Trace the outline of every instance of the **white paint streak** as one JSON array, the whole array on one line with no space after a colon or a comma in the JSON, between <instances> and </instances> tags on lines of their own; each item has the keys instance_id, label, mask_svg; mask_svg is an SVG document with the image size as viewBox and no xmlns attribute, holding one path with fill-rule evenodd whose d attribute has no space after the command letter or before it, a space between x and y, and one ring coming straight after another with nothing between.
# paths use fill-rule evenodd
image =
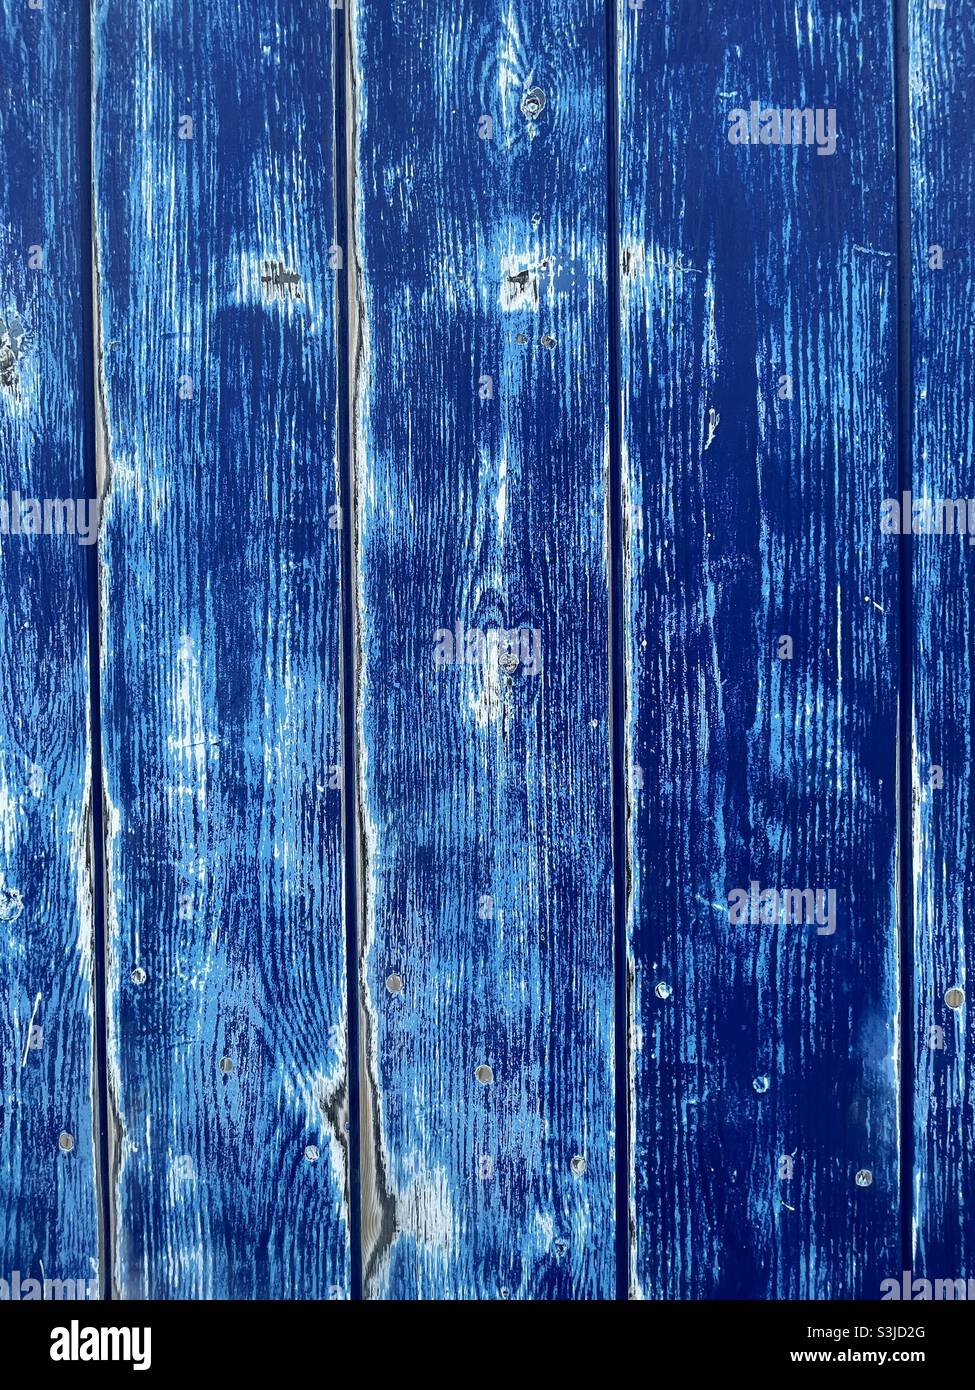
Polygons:
<instances>
[{"instance_id":1,"label":"white paint streak","mask_svg":"<svg viewBox=\"0 0 975 1390\"><path fill-rule=\"evenodd\" d=\"M36 996L32 1012L28 1025L25 1039L22 1060L22 1068L26 1066L28 1056L30 1048L30 1041L31 1033L37 1013L42 998L42 994L39 990Z\"/></svg>"}]
</instances>

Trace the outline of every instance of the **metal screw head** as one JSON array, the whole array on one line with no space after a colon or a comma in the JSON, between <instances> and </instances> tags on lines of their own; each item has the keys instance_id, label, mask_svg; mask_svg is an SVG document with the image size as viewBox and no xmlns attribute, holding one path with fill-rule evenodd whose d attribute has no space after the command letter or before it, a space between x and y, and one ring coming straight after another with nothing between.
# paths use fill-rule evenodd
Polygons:
<instances>
[{"instance_id":1,"label":"metal screw head","mask_svg":"<svg viewBox=\"0 0 975 1390\"><path fill-rule=\"evenodd\" d=\"M535 119L545 107L546 99L544 91L538 87L531 87L525 92L521 104L521 112L530 119Z\"/></svg>"},{"instance_id":2,"label":"metal screw head","mask_svg":"<svg viewBox=\"0 0 975 1390\"><path fill-rule=\"evenodd\" d=\"M481 1064L475 1070L475 1077L482 1085L489 1085L493 1083L494 1079L493 1068L487 1064Z\"/></svg>"},{"instance_id":3,"label":"metal screw head","mask_svg":"<svg viewBox=\"0 0 975 1390\"><path fill-rule=\"evenodd\" d=\"M392 973L387 978L385 982L387 990L391 993L398 994L402 992L404 988L404 982L401 976L397 973Z\"/></svg>"},{"instance_id":4,"label":"metal screw head","mask_svg":"<svg viewBox=\"0 0 975 1390\"><path fill-rule=\"evenodd\" d=\"M59 1148L62 1152L69 1153L75 1148L75 1141L72 1135L67 1132L61 1132L58 1141Z\"/></svg>"},{"instance_id":5,"label":"metal screw head","mask_svg":"<svg viewBox=\"0 0 975 1390\"><path fill-rule=\"evenodd\" d=\"M146 981L147 975L145 970L138 966L132 969L130 977L133 984L137 985L141 985Z\"/></svg>"},{"instance_id":6,"label":"metal screw head","mask_svg":"<svg viewBox=\"0 0 975 1390\"><path fill-rule=\"evenodd\" d=\"M309 1144L304 1151L304 1158L311 1163L317 1162L321 1154L317 1145Z\"/></svg>"},{"instance_id":7,"label":"metal screw head","mask_svg":"<svg viewBox=\"0 0 975 1390\"><path fill-rule=\"evenodd\" d=\"M766 1075L762 1075L755 1078L753 1082L753 1087L756 1093L762 1094L768 1091L770 1084L770 1078Z\"/></svg>"},{"instance_id":8,"label":"metal screw head","mask_svg":"<svg viewBox=\"0 0 975 1390\"><path fill-rule=\"evenodd\" d=\"M541 339L542 346L549 350L553 350L556 345L556 338L552 335L544 335Z\"/></svg>"},{"instance_id":9,"label":"metal screw head","mask_svg":"<svg viewBox=\"0 0 975 1390\"><path fill-rule=\"evenodd\" d=\"M572 1157L570 1161L570 1166L572 1171L575 1175L580 1176L586 1171L587 1163L586 1158L582 1155L577 1154Z\"/></svg>"},{"instance_id":10,"label":"metal screw head","mask_svg":"<svg viewBox=\"0 0 975 1390\"><path fill-rule=\"evenodd\" d=\"M858 1187L866 1187L871 1186L873 1179L871 1170L863 1169L857 1172L855 1176L855 1182Z\"/></svg>"},{"instance_id":11,"label":"metal screw head","mask_svg":"<svg viewBox=\"0 0 975 1390\"><path fill-rule=\"evenodd\" d=\"M945 993L944 998L945 1005L953 1010L960 1010L965 1000L964 990L960 987L956 986L948 989Z\"/></svg>"},{"instance_id":12,"label":"metal screw head","mask_svg":"<svg viewBox=\"0 0 975 1390\"><path fill-rule=\"evenodd\" d=\"M665 982L661 981L656 985L655 990L656 997L662 1000L670 998L672 991L671 986Z\"/></svg>"},{"instance_id":13,"label":"metal screw head","mask_svg":"<svg viewBox=\"0 0 975 1390\"><path fill-rule=\"evenodd\" d=\"M224 1074L232 1073L234 1065L232 1060L230 1057L224 1056L219 1060L219 1069Z\"/></svg>"}]
</instances>

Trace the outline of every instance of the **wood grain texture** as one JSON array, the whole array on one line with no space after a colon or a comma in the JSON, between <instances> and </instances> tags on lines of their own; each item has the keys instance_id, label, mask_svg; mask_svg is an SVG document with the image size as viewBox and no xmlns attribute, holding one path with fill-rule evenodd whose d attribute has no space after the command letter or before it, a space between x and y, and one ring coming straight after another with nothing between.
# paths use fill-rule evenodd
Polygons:
<instances>
[{"instance_id":1,"label":"wood grain texture","mask_svg":"<svg viewBox=\"0 0 975 1390\"><path fill-rule=\"evenodd\" d=\"M104 738L109 825L112 1067L117 1108L115 1283L123 1296L323 1298L348 1294L345 968L341 855L339 661L336 405L332 39L329 12L310 17L304 0L98 0L95 11L97 224L107 504L102 552Z\"/></svg>"},{"instance_id":2,"label":"wood grain texture","mask_svg":"<svg viewBox=\"0 0 975 1390\"><path fill-rule=\"evenodd\" d=\"M356 384L356 478L359 754L365 933L363 945L363 1261L366 1295L375 1298L579 1298L612 1296L614 1276L614 1092L605 485L607 410L605 12L598 0L489 0L472 11L441 0L357 0L353 10L354 178L359 327ZM489 635L520 630L525 644Z\"/></svg>"},{"instance_id":3,"label":"wood grain texture","mask_svg":"<svg viewBox=\"0 0 975 1390\"><path fill-rule=\"evenodd\" d=\"M80 1297L97 1288L98 1218L93 1080L92 895L87 824L91 780L88 728L87 550L66 530L67 512L48 510L46 528L43 502L64 501L90 498L94 477L85 403L85 356L92 350L84 310L90 246L78 153L83 137L86 54L76 12L69 5L34 12L18 0L4 0L0 7L0 525L0 930L0 1273L2 1296L40 1297L28 1279L81 1281ZM17 524L32 525L33 504L41 503L41 534L16 534Z\"/></svg>"},{"instance_id":4,"label":"wood grain texture","mask_svg":"<svg viewBox=\"0 0 975 1390\"><path fill-rule=\"evenodd\" d=\"M620 0L620 202L629 751L633 1296L651 1298L880 1296L880 1279L899 1270L896 887L897 560L879 530L879 503L896 488L896 245L891 6L878 0L745 3L675 0L634 8ZM816 108L836 110L836 149L729 142L730 113L767 108ZM834 932L813 925L733 923L728 896L756 880L762 888L835 890ZM792 659L779 657L781 636L792 637Z\"/></svg>"},{"instance_id":5,"label":"wood grain texture","mask_svg":"<svg viewBox=\"0 0 975 1390\"><path fill-rule=\"evenodd\" d=\"M910 0L911 118L913 450L914 596L915 902L914 1089L915 1189L913 1269L915 1276L931 1279L975 1277L975 1215L970 1197L975 1182L972 981L975 959L975 935L970 924L975 880L973 737L975 699L972 672L975 613L975 502L965 509L965 534L935 534L924 519L923 502L975 498L975 359L972 322L975 203L975 151L971 136L971 113L975 97L975 6L950 0L942 11ZM953 988L965 992L969 1001L953 1009L945 998Z\"/></svg>"}]
</instances>

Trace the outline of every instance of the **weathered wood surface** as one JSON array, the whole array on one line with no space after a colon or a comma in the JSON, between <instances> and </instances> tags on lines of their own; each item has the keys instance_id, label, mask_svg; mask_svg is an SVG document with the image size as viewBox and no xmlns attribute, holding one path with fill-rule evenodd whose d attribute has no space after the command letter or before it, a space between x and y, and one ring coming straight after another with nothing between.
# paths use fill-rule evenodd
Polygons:
<instances>
[{"instance_id":1,"label":"weathered wood surface","mask_svg":"<svg viewBox=\"0 0 975 1390\"><path fill-rule=\"evenodd\" d=\"M346 1298L361 1255L366 1298L611 1298L622 1241L634 1298L878 1297L885 1277L972 1275L971 935L964 918L975 887L971 550L967 534L883 534L905 477L916 500L968 502L975 429L971 331L975 10L960 0L908 0L911 244L897 242L893 4L617 0L618 70L600 0L356 0L349 10L293 0L94 0L95 322L92 326L87 11L0 0L0 896L0 1281L110 1279L121 1297ZM615 352L621 381L628 972L625 1015L614 1009L610 668ZM25 534L23 500L79 499L75 528L93 526L95 489L106 498L98 556L100 683L88 668L93 554L75 535ZM898 920L898 691L913 735L912 842L913 924ZM830 894L812 924L732 921L730 895L753 885ZM107 940L111 1165L99 1174L98 982ZM898 248L911 272L910 430L897 433ZM836 113L797 148L751 114L751 104ZM606 82L616 80L620 127L613 245ZM361 913L359 999L347 1000L346 930ZM619 1086L629 1102L628 1191L617 1189ZM110 897L104 930L91 904L103 853ZM361 1022L359 1072L346 1059L350 1001ZM626 1028L629 1074L616 1076L613 1028ZM349 465L355 505L343 532L339 493ZM361 1225L350 1185L359 1145L363 1179ZM98 1229L107 1192L115 1260ZM342 608L342 541L353 570ZM351 306L352 394L343 320ZM617 275L622 338L611 341Z\"/></svg>"},{"instance_id":2,"label":"weathered wood surface","mask_svg":"<svg viewBox=\"0 0 975 1390\"><path fill-rule=\"evenodd\" d=\"M84 29L70 5L34 11L18 0L3 0L0 15L0 608L0 1033L0 1296L41 1297L41 1289L27 1280L97 1281L99 1251L93 1056L93 935L88 820L92 776L88 732L88 549L67 531L68 511L43 506L61 500L86 531L94 482L92 439L87 424L85 359L91 348L85 308L89 273L88 196L83 150L87 61Z\"/></svg>"},{"instance_id":3,"label":"weathered wood surface","mask_svg":"<svg viewBox=\"0 0 975 1390\"><path fill-rule=\"evenodd\" d=\"M108 843L112 1077L117 1106L114 1187L117 1289L125 1296L325 1298L349 1292L345 971L341 845L337 485L332 43L329 13L310 23L304 0L100 0L95 10L95 136L106 508L101 556L105 770L110 816Z\"/></svg>"},{"instance_id":4,"label":"weathered wood surface","mask_svg":"<svg viewBox=\"0 0 975 1390\"><path fill-rule=\"evenodd\" d=\"M975 483L975 377L973 237L975 226L975 151L970 128L975 94L975 7L949 0L943 9L933 9L923 0L910 0L911 112L913 467L911 514L914 594L913 659L915 778L915 920L913 1001L915 1190L913 1274L924 1279L975 1278L975 1123L972 1058L975 1053L970 983L975 962L971 909L975 887L975 779L972 740L975 712L973 625L975 617ZM936 534L934 504L957 499L963 503L964 533Z\"/></svg>"},{"instance_id":5,"label":"weathered wood surface","mask_svg":"<svg viewBox=\"0 0 975 1390\"><path fill-rule=\"evenodd\" d=\"M358 314L356 484L359 731L365 936L363 954L363 1269L368 1298L611 1297L614 1285L614 1072L605 520L607 435L605 12L599 0L495 0L463 11L447 0L357 0L352 49ZM520 643L489 636L522 632Z\"/></svg>"},{"instance_id":6,"label":"weathered wood surface","mask_svg":"<svg viewBox=\"0 0 975 1390\"><path fill-rule=\"evenodd\" d=\"M899 1271L896 874L897 557L880 533L879 504L896 489L896 249L891 6L883 0L728 5L725 0L670 0L640 9L620 0L621 254L631 854L632 1293L650 1298L879 1296L881 1278ZM730 143L730 113L759 107L836 109L836 147ZM818 926L733 923L729 895L751 886L835 891L833 919Z\"/></svg>"}]
</instances>

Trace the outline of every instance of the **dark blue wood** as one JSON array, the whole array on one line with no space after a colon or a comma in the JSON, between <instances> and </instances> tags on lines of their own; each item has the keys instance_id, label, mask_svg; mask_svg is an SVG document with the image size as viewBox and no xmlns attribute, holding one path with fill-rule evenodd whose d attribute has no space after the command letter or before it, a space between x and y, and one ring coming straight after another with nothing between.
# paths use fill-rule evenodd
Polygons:
<instances>
[{"instance_id":1,"label":"dark blue wood","mask_svg":"<svg viewBox=\"0 0 975 1390\"><path fill-rule=\"evenodd\" d=\"M4 0L0 8L0 603L0 1258L0 1298L32 1298L61 1295L97 1296L99 1251L93 1059L93 925L89 825L92 773L88 721L87 549L67 530L68 512L42 504L70 500L70 519L97 534L91 437L86 421L86 358L92 350L85 309L91 264L85 159L87 50L76 6L51 4L34 11L22 0ZM24 534L34 510L39 502L42 534Z\"/></svg>"},{"instance_id":2,"label":"dark blue wood","mask_svg":"<svg viewBox=\"0 0 975 1390\"><path fill-rule=\"evenodd\" d=\"M896 871L897 556L880 532L880 502L896 488L896 224L891 5L884 0L812 0L809 4L674 0L634 7L620 0L621 254L631 855L632 1294L649 1298L879 1297L881 1280L899 1270ZM733 923L728 895L751 886L835 891L833 926ZM732 112L760 108L823 108L822 145L730 143ZM836 150L829 150L828 109L836 111Z\"/></svg>"},{"instance_id":3,"label":"dark blue wood","mask_svg":"<svg viewBox=\"0 0 975 1390\"><path fill-rule=\"evenodd\" d=\"M606 494L608 363L606 280L605 8L598 0L492 0L471 9L441 0L359 0L354 9L355 181L359 326L355 409L358 561L358 701L364 906L363 1255L366 1295L375 1298L593 1298L614 1293L614 1098ZM528 634L513 652L493 640L477 660L477 641L498 630Z\"/></svg>"},{"instance_id":4,"label":"dark blue wood","mask_svg":"<svg viewBox=\"0 0 975 1390\"><path fill-rule=\"evenodd\" d=\"M975 940L971 919L975 877L975 784L972 737L975 714L972 629L975 613L975 497L975 359L972 328L975 161L971 124L975 95L975 7L951 2L936 10L922 0L910 0L909 17L911 60L911 184L913 299L913 497L908 522L918 528L913 537L914 619L915 977L913 1008L915 1191L910 1269L915 1279L975 1279L975 1151L973 991ZM935 534L922 506L958 499L965 503L963 534Z\"/></svg>"},{"instance_id":5,"label":"dark blue wood","mask_svg":"<svg viewBox=\"0 0 975 1390\"><path fill-rule=\"evenodd\" d=\"M349 1291L348 1157L339 672L340 561L336 442L336 277L331 16L298 0L100 0L95 26L97 230L107 505L102 549L104 742L107 791L112 1071L117 1117L115 1282L125 1297L343 1298Z\"/></svg>"}]
</instances>

